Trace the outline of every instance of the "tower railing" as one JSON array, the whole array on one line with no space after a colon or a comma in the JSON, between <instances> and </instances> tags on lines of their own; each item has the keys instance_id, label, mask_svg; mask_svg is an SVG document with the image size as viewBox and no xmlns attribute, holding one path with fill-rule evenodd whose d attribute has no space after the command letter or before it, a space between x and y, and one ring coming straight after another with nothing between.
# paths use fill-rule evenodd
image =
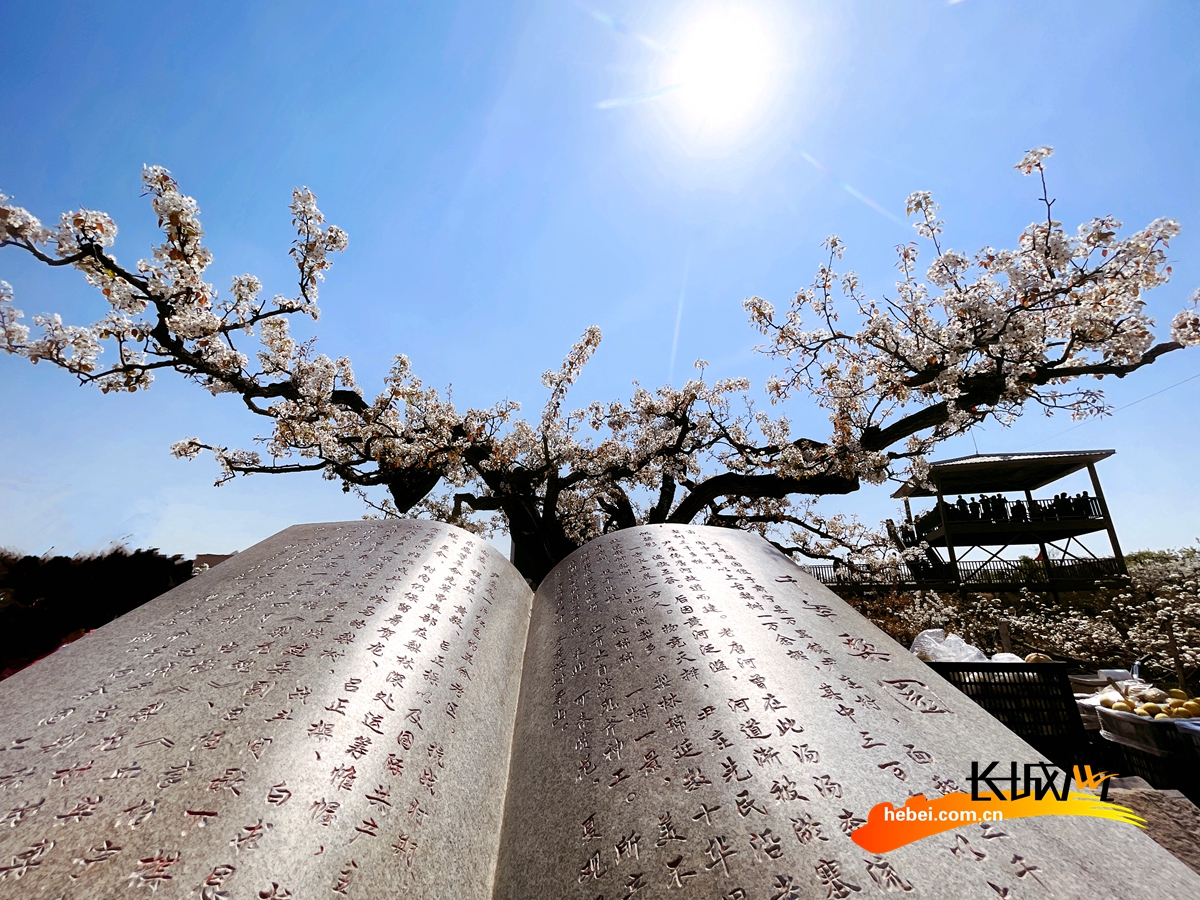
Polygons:
<instances>
[{"instance_id":1,"label":"tower railing","mask_svg":"<svg viewBox=\"0 0 1200 900\"><path fill-rule=\"evenodd\" d=\"M803 568L826 585L868 586L887 585L918 588L924 583L957 583L982 586L1023 584L1052 586L1061 582L1094 581L1115 578L1124 574L1120 560L1113 558L1046 560L1025 558L1017 560L960 561L955 565L947 563L918 562L872 570L856 570L845 566L829 564L808 565Z\"/></svg>"}]
</instances>

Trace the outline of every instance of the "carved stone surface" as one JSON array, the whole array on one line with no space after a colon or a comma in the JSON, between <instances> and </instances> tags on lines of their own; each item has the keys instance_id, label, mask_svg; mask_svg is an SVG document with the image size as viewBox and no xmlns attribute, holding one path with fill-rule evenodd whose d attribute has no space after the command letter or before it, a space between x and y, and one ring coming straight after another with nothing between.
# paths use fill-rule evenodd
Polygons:
<instances>
[{"instance_id":1,"label":"carved stone surface","mask_svg":"<svg viewBox=\"0 0 1200 900\"><path fill-rule=\"evenodd\" d=\"M916 842L880 857L865 852L848 837L876 803L964 790L972 761L1037 762L1036 752L760 538L724 529L654 526L623 531L594 541L558 566L537 592L527 646L495 896L501 898L697 897L754 900L899 896L943 898L1200 898L1200 879L1132 825L1062 816L973 825Z\"/></svg>"},{"instance_id":2,"label":"carved stone surface","mask_svg":"<svg viewBox=\"0 0 1200 900\"><path fill-rule=\"evenodd\" d=\"M1198 897L1200 879L1129 825L1062 817L963 828L878 856L864 853L848 836L875 803L963 788L972 760L1036 761L1031 749L759 538L723 529L648 526L595 540L559 566L534 597L516 571L485 542L449 526L409 521L299 526L286 530L19 673L0 686L0 898L186 897L191 898L607 898L690 896L742 900L900 896L945 898Z\"/></svg>"},{"instance_id":3,"label":"carved stone surface","mask_svg":"<svg viewBox=\"0 0 1200 900\"><path fill-rule=\"evenodd\" d=\"M282 898L399 896L485 898L491 893L521 662L532 594L512 566L485 542L450 526L410 521L297 526L280 533L13 676L0 689L0 897L85 898L116 897Z\"/></svg>"}]
</instances>

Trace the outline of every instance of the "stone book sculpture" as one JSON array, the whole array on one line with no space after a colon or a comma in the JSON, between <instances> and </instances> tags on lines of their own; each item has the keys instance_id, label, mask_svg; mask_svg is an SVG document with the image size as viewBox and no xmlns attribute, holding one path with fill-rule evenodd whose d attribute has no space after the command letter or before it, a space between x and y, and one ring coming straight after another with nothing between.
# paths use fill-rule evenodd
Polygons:
<instances>
[{"instance_id":1,"label":"stone book sculpture","mask_svg":"<svg viewBox=\"0 0 1200 900\"><path fill-rule=\"evenodd\" d=\"M1035 752L760 538L724 529L656 525L600 537L562 562L533 595L516 570L486 542L452 527L422 520L296 525L31 666L0 686L0 896L7 898L506 898L721 898L747 900L897 896L949 898L1200 897L1200 879L1130 824L1064 816L971 825L879 854L867 853L849 837L876 803L958 791L978 760L1037 761Z\"/></svg>"}]
</instances>

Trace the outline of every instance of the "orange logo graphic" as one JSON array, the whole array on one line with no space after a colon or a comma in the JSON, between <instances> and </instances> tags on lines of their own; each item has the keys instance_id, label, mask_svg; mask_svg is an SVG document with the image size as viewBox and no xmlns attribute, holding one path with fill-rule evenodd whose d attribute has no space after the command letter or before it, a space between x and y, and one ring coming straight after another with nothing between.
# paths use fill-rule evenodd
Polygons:
<instances>
[{"instance_id":1,"label":"orange logo graphic","mask_svg":"<svg viewBox=\"0 0 1200 900\"><path fill-rule=\"evenodd\" d=\"M867 823L854 831L851 836L855 843L870 853L881 854L927 837L970 824L1052 815L1085 816L1127 822L1144 828L1145 822L1128 808L1099 798L1095 794L1069 790L1069 783L1060 791L1029 789L1022 793L1014 786L1007 796L986 777L975 777L977 789L979 780L990 784L991 789L986 794L974 789L971 794L956 791L930 801L923 795L909 798L903 807L898 808L887 802L877 804L869 813ZM1075 781L1080 787L1097 788L1113 775L1092 772L1090 767L1075 768Z\"/></svg>"}]
</instances>

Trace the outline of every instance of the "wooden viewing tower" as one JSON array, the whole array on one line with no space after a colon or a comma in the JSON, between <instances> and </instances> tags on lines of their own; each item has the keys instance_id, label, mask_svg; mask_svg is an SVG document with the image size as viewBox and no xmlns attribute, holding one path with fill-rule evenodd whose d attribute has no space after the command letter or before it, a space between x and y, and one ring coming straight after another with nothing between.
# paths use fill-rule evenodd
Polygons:
<instances>
[{"instance_id":1,"label":"wooden viewing tower","mask_svg":"<svg viewBox=\"0 0 1200 900\"><path fill-rule=\"evenodd\" d=\"M833 587L900 587L966 591L1014 591L1024 587L1056 592L1094 589L1097 584L1127 577L1125 562L1094 464L1116 453L1112 450L1037 453L981 454L931 463L928 487L908 482L892 495L904 500L908 522L893 535L904 548L927 544L925 559L883 575L854 572L839 565L806 566L814 576ZM1032 493L1086 468L1095 494L1036 499ZM1113 555L1099 558L1078 540L1082 536L1106 531ZM936 498L933 508L913 517L909 498ZM984 560L962 558L975 549L987 554ZM1022 550L1018 559L1005 551Z\"/></svg>"}]
</instances>

